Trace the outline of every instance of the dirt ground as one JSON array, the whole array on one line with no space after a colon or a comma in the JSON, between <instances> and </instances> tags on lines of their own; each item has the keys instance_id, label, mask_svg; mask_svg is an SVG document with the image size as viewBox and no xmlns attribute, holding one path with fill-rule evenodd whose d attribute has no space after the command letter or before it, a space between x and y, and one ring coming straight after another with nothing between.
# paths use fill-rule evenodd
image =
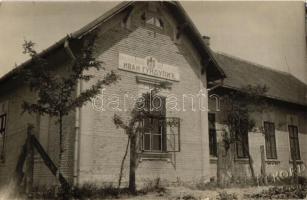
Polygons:
<instances>
[{"instance_id":1,"label":"dirt ground","mask_svg":"<svg viewBox=\"0 0 307 200\"><path fill-rule=\"evenodd\" d=\"M250 194L257 193L265 189L269 189L266 187L260 186L262 187L257 187L235 188L219 189L215 190L207 190L203 191L199 190L193 190L188 188L182 187L171 187L167 188L165 193L152 193L144 195L131 197L123 197L119 199L124 200L156 200L181 200L181 199L185 200L186 198L183 197L191 196L190 195L194 197L198 200L213 200L217 199L217 196L219 192L225 191L228 193L236 193L239 200L240 199L247 199L243 197L246 194Z\"/></svg>"}]
</instances>

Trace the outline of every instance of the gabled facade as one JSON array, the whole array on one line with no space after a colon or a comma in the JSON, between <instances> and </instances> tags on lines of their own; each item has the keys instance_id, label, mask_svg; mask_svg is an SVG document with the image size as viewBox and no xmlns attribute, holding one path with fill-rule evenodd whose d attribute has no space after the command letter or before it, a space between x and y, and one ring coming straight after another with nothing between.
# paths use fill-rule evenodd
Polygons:
<instances>
[{"instance_id":1,"label":"gabled facade","mask_svg":"<svg viewBox=\"0 0 307 200\"><path fill-rule=\"evenodd\" d=\"M153 119L145 121L151 128L140 135L137 175L137 181L142 182L160 177L171 182L180 179L187 181L207 179L211 176L209 171L208 114L206 109L199 109L199 105L207 109L207 82L221 79L225 77L209 48L204 43L201 36L179 3L175 2L124 2L80 30L64 38L39 54L51 61L58 73L69 73L69 66L74 53L78 51L78 43L82 42L92 31L96 31L98 35L95 45L97 46L97 58L102 61L107 71L113 70L122 78L119 82L103 90L102 95L64 119L64 152L61 171L69 182L76 184L81 184L89 182L99 184L117 182L119 174L121 160L124 155L127 137L122 129L118 129L113 123L113 117L115 113L125 118L130 116L130 106L126 107L126 102L149 92L158 84L162 82L167 82L169 87L160 91L159 95L162 99L163 109L162 121ZM37 116L26 114L21 115L21 105L24 100L35 100L35 95L31 93L26 85L21 85L18 79L14 78L18 70L14 70L0 79L1 93L0 97L3 107L0 116L5 116L5 132L1 127L3 147L2 151L3 159L0 165L0 178L1 184L6 184L13 175L23 144L25 143L27 124L32 123L35 127L35 134L46 151L55 163L59 163L58 156L59 150L57 128L53 119L46 116ZM48 170L41 159L37 155L34 166L34 184L45 185L55 184L55 179ZM76 94L90 86L92 82L80 82ZM94 82L106 74L102 71L90 71L95 77ZM166 125L169 119L177 119L176 127L170 127ZM127 181L129 164L127 160L124 172L124 181ZM175 98L177 102L175 108L170 109L167 107ZM31 67L31 60L18 67Z\"/></svg>"}]
</instances>

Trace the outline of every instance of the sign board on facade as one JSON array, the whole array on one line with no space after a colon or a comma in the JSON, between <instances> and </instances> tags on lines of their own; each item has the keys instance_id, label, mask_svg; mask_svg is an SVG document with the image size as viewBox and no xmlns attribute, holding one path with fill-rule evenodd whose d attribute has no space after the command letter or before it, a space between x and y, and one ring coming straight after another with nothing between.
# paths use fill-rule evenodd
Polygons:
<instances>
[{"instance_id":1,"label":"sign board on facade","mask_svg":"<svg viewBox=\"0 0 307 200\"><path fill-rule=\"evenodd\" d=\"M150 56L143 58L136 57L121 53L119 53L119 69L123 70L137 73L151 76L166 79L168 80L179 81L180 78L178 68L175 66L170 65L162 63L159 63L154 57Z\"/></svg>"}]
</instances>

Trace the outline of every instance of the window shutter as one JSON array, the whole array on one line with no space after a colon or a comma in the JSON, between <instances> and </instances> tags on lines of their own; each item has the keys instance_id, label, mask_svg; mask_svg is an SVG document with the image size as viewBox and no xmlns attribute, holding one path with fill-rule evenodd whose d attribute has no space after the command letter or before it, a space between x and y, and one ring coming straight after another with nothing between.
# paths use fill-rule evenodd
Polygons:
<instances>
[{"instance_id":1,"label":"window shutter","mask_svg":"<svg viewBox=\"0 0 307 200\"><path fill-rule=\"evenodd\" d=\"M266 158L270 158L271 156L271 151L270 142L269 137L270 139L269 134L269 126L267 122L264 122L265 139Z\"/></svg>"},{"instance_id":2,"label":"window shutter","mask_svg":"<svg viewBox=\"0 0 307 200\"><path fill-rule=\"evenodd\" d=\"M167 117L166 120L166 129L167 147L167 151L170 152L179 152L180 150L180 118L174 117Z\"/></svg>"},{"instance_id":3,"label":"window shutter","mask_svg":"<svg viewBox=\"0 0 307 200\"><path fill-rule=\"evenodd\" d=\"M298 139L298 128L296 126L290 125L288 126L289 132L290 148L291 159L293 160L294 155L292 154L295 153L296 160L300 160L301 159L300 156L299 137Z\"/></svg>"},{"instance_id":4,"label":"window shutter","mask_svg":"<svg viewBox=\"0 0 307 200\"><path fill-rule=\"evenodd\" d=\"M275 134L275 127L274 123L270 122L264 122L265 139L266 151L266 158L271 159L277 159L276 141Z\"/></svg>"},{"instance_id":5,"label":"window shutter","mask_svg":"<svg viewBox=\"0 0 307 200\"><path fill-rule=\"evenodd\" d=\"M138 133L137 131L138 137L137 136L138 141L138 151L140 152L144 151L143 141L144 129L144 119L141 119L138 123Z\"/></svg>"}]
</instances>

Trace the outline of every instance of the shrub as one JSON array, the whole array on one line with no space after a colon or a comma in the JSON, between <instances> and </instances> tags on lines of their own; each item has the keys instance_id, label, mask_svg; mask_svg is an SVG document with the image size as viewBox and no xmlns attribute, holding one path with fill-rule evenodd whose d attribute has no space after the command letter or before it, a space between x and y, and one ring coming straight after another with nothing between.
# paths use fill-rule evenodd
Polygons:
<instances>
[{"instance_id":1,"label":"shrub","mask_svg":"<svg viewBox=\"0 0 307 200\"><path fill-rule=\"evenodd\" d=\"M72 189L71 194L72 197L75 198L79 199L90 198L96 198L113 197L117 197L119 193L124 194L125 194L129 193L127 188L118 189L111 184L104 185L102 186L98 186L95 184L85 184L80 187Z\"/></svg>"},{"instance_id":2,"label":"shrub","mask_svg":"<svg viewBox=\"0 0 307 200\"><path fill-rule=\"evenodd\" d=\"M287 185L293 185L293 177L291 176L283 178L276 178L274 182L274 178L272 176L268 176L267 178L269 186L270 185L280 186ZM307 180L306 178L302 176L298 176L298 184L302 186L307 186Z\"/></svg>"},{"instance_id":3,"label":"shrub","mask_svg":"<svg viewBox=\"0 0 307 200\"><path fill-rule=\"evenodd\" d=\"M197 200L197 198L190 194L186 194L186 195L181 196L183 197L177 197L176 200Z\"/></svg>"},{"instance_id":4,"label":"shrub","mask_svg":"<svg viewBox=\"0 0 307 200\"><path fill-rule=\"evenodd\" d=\"M246 195L250 198L257 199L259 198L260 199L302 199L306 197L306 195L307 191L300 187L294 186L284 186L282 187L273 187L256 194L248 195Z\"/></svg>"}]
</instances>

